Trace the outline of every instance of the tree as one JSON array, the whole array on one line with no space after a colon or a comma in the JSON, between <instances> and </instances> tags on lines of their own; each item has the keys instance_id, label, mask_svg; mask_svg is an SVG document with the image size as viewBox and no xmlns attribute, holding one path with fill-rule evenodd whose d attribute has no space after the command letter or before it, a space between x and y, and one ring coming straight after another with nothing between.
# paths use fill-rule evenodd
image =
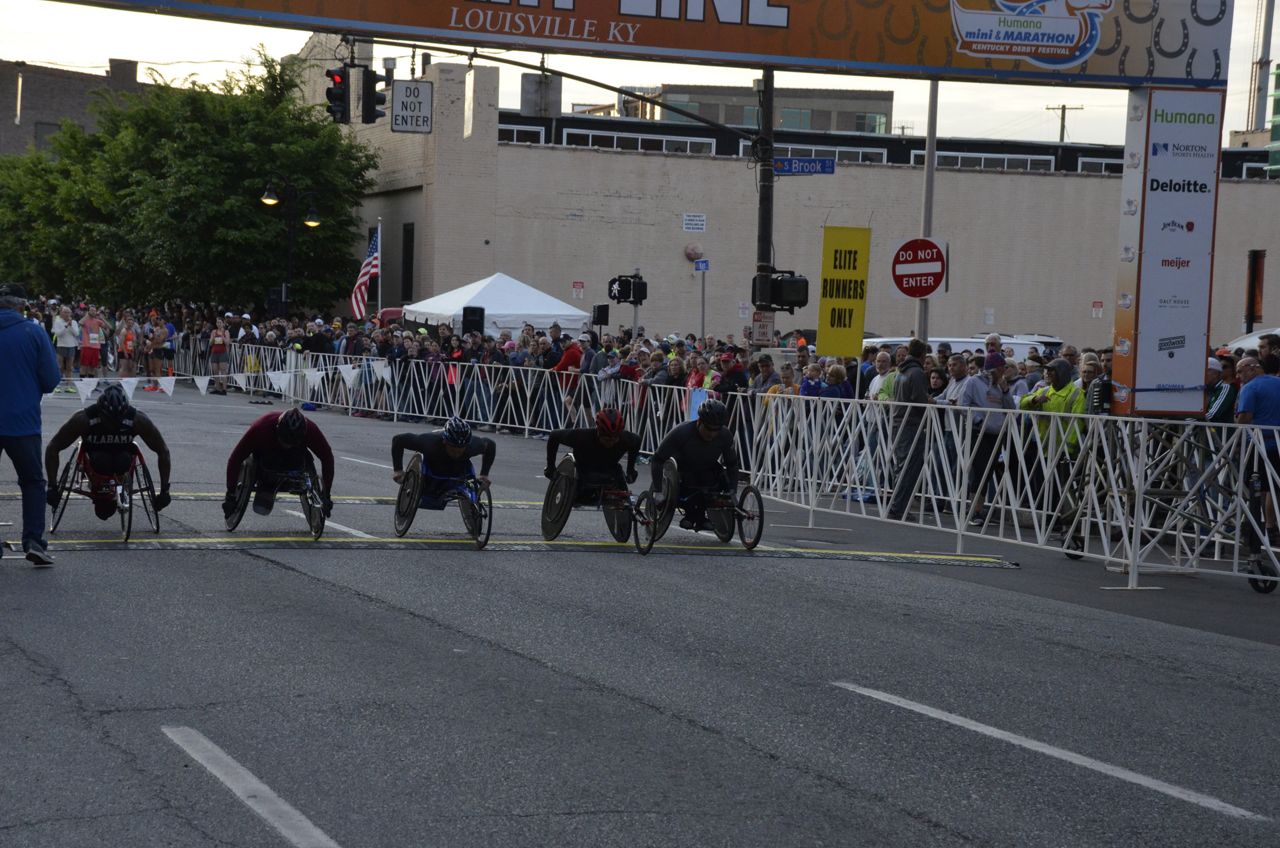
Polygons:
<instances>
[{"instance_id":1,"label":"tree","mask_svg":"<svg viewBox=\"0 0 1280 848\"><path fill-rule=\"evenodd\" d=\"M91 134L67 122L52 138L50 153L0 159L0 277L29 280L37 290L82 296L105 303L147 303L174 299L231 304L261 304L285 279L290 227L295 228L290 305L326 306L348 293L360 265L353 248L364 239L356 212L363 195L371 186L377 156L333 124L319 107L300 103L298 70L259 53L260 71L234 73L214 87L196 84L179 87L160 80L139 95L101 95L95 109L99 128ZM259 201L270 183L279 191L287 180L302 196L270 208ZM313 206L322 223L314 230L300 224Z\"/></svg>"}]
</instances>

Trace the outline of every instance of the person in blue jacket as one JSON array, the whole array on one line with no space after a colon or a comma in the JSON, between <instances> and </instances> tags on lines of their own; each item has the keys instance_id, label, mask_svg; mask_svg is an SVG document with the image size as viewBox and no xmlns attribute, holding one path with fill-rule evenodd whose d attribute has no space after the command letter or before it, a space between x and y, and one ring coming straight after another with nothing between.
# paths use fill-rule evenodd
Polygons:
<instances>
[{"instance_id":1,"label":"person in blue jacket","mask_svg":"<svg viewBox=\"0 0 1280 848\"><path fill-rule=\"evenodd\" d=\"M22 545L28 560L38 568L53 565L44 537L45 519L45 483L41 461L42 446L41 399L59 385L60 374L52 342L41 326L22 315L28 301L25 289L17 284L0 284L0 381L0 451L8 455L15 467L22 495L23 521Z\"/></svg>"}]
</instances>

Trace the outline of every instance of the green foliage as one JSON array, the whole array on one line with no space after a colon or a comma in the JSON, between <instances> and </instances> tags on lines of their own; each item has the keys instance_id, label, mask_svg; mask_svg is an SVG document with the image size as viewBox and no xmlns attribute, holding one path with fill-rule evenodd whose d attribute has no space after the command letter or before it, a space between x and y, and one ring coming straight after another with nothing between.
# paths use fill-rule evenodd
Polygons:
<instances>
[{"instance_id":1,"label":"green foliage","mask_svg":"<svg viewBox=\"0 0 1280 848\"><path fill-rule=\"evenodd\" d=\"M356 210L371 184L377 156L345 135L319 108L300 103L297 71L260 54L261 70L232 75L216 86L178 87L159 80L140 95L102 96L95 108L99 129L90 134L68 123L52 137L50 152L0 158L0 279L25 280L37 291L84 297L105 303L144 303L175 299L236 305L258 304L285 279L293 228L291 306L325 306L346 296L357 274L356 245L365 241ZM270 208L259 201L270 183L283 202ZM313 208L322 223L315 229L303 226L302 220Z\"/></svg>"}]
</instances>

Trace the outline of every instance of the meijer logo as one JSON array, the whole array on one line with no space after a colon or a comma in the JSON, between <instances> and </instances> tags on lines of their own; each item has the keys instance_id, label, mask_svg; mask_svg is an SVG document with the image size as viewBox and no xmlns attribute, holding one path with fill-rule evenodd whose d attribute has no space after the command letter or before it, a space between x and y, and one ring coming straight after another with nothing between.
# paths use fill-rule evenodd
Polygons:
<instances>
[{"instance_id":1,"label":"meijer logo","mask_svg":"<svg viewBox=\"0 0 1280 848\"><path fill-rule=\"evenodd\" d=\"M1172 111L1158 108L1153 111L1153 119L1155 123L1168 124L1205 124L1212 125L1216 124L1216 115L1211 112L1184 112Z\"/></svg>"}]
</instances>

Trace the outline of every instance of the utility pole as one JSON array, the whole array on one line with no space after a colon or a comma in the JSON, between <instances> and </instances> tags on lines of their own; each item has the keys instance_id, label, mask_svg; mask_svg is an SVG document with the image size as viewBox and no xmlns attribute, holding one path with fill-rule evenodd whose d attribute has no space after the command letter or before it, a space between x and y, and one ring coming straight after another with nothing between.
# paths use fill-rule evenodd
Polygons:
<instances>
[{"instance_id":1,"label":"utility pole","mask_svg":"<svg viewBox=\"0 0 1280 848\"><path fill-rule=\"evenodd\" d=\"M1069 106L1065 104L1055 106L1046 106L1045 111L1056 111L1060 112L1060 124L1059 143L1065 142L1066 128L1066 111L1081 111L1086 107L1082 106Z\"/></svg>"},{"instance_id":2,"label":"utility pole","mask_svg":"<svg viewBox=\"0 0 1280 848\"><path fill-rule=\"evenodd\" d=\"M753 292L766 290L773 271L772 241L773 237L773 201L775 180L774 165L774 69L765 65L757 85L759 108L759 133L754 145L757 158L758 188L758 216L756 274Z\"/></svg>"}]
</instances>

